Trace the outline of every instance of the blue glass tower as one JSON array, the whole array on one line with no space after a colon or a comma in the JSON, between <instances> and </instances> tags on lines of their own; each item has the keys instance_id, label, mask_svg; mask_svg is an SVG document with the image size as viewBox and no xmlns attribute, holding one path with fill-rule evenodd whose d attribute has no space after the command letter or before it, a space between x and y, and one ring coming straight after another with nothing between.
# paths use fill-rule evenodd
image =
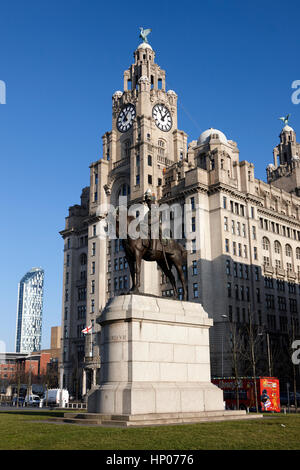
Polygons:
<instances>
[{"instance_id":1,"label":"blue glass tower","mask_svg":"<svg viewBox=\"0 0 300 470\"><path fill-rule=\"evenodd\" d=\"M44 270L40 268L33 268L23 276L18 286L18 299L17 312L16 335L16 352L29 353L33 351L37 351L41 349L42 318L43 300Z\"/></svg>"}]
</instances>

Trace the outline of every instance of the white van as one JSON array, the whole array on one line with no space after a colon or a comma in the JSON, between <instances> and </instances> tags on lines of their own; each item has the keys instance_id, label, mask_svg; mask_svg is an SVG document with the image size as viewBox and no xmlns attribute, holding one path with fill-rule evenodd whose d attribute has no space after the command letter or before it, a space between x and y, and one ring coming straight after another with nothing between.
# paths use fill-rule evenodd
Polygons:
<instances>
[{"instance_id":1,"label":"white van","mask_svg":"<svg viewBox=\"0 0 300 470\"><path fill-rule=\"evenodd\" d=\"M51 406L60 406L65 407L67 403L68 405L69 399L69 394L68 390L64 389L50 389L44 393L43 401L43 405L46 405L46 403Z\"/></svg>"}]
</instances>

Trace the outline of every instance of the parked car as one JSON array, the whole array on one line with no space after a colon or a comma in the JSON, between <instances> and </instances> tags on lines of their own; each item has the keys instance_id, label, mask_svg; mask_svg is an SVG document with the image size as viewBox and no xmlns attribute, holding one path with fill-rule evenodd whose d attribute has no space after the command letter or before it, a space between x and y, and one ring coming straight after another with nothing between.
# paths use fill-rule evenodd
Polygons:
<instances>
[{"instance_id":1,"label":"parked car","mask_svg":"<svg viewBox=\"0 0 300 470\"><path fill-rule=\"evenodd\" d=\"M30 395L25 397L25 406L30 406L39 407L40 403L40 397L37 395Z\"/></svg>"},{"instance_id":2,"label":"parked car","mask_svg":"<svg viewBox=\"0 0 300 470\"><path fill-rule=\"evenodd\" d=\"M289 392L289 400L287 392L282 392L280 395L280 402L281 406L288 406L288 401L291 407L295 405L295 401L294 396L295 398L294 392ZM300 406L300 393L298 392L296 392L297 407L298 406Z\"/></svg>"}]
</instances>

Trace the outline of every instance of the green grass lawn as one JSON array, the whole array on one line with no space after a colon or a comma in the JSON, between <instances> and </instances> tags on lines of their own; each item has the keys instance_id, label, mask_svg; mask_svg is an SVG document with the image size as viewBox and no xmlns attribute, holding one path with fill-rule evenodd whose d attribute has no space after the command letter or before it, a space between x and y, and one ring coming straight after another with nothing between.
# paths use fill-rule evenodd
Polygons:
<instances>
[{"instance_id":1,"label":"green grass lawn","mask_svg":"<svg viewBox=\"0 0 300 470\"><path fill-rule=\"evenodd\" d=\"M300 415L271 415L258 420L209 423L186 425L163 426L127 429L94 427L65 424L42 422L49 420L51 416L62 416L63 412L42 412L0 411L0 450L161 450L252 450L293 450L300 449Z\"/></svg>"}]
</instances>

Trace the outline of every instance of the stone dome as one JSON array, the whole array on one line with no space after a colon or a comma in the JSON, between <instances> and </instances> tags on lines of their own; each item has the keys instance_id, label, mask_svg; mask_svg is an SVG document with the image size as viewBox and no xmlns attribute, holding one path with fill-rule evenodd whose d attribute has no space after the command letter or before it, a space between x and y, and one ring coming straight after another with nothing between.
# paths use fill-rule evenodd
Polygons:
<instances>
[{"instance_id":1,"label":"stone dome","mask_svg":"<svg viewBox=\"0 0 300 470\"><path fill-rule=\"evenodd\" d=\"M198 145L201 145L209 141L211 136L213 135L217 135L219 140L222 142L220 143L227 143L227 139L224 133L219 130L212 128L211 128L201 133L197 142Z\"/></svg>"},{"instance_id":2,"label":"stone dome","mask_svg":"<svg viewBox=\"0 0 300 470\"><path fill-rule=\"evenodd\" d=\"M147 49L153 50L149 43L144 42L140 44L137 49L144 49L149 48Z\"/></svg>"},{"instance_id":3,"label":"stone dome","mask_svg":"<svg viewBox=\"0 0 300 470\"><path fill-rule=\"evenodd\" d=\"M173 90L168 90L167 93L168 94L177 96L176 92Z\"/></svg>"},{"instance_id":4,"label":"stone dome","mask_svg":"<svg viewBox=\"0 0 300 470\"><path fill-rule=\"evenodd\" d=\"M281 133L286 132L294 132L294 130L291 126L287 125L285 125L282 130Z\"/></svg>"}]
</instances>

